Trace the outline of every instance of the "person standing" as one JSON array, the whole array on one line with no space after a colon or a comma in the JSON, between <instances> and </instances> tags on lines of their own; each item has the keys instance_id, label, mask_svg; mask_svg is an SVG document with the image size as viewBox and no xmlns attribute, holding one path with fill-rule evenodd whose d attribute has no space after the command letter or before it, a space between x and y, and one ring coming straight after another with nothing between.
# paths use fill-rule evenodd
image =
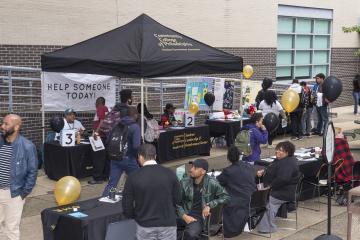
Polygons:
<instances>
[{"instance_id":1,"label":"person standing","mask_svg":"<svg viewBox=\"0 0 360 240\"><path fill-rule=\"evenodd\" d=\"M109 181L103 192L103 196L108 196L109 192L111 188L116 188L122 174L124 170L128 176L133 172L139 168L137 161L138 150L140 146L141 142L141 132L139 124L137 122L138 117L138 113L136 107L129 106L127 110L129 115L121 119L121 123L127 127L127 141L125 145L124 155L121 159L111 160L110 167L110 174Z\"/></svg>"},{"instance_id":2,"label":"person standing","mask_svg":"<svg viewBox=\"0 0 360 240\"><path fill-rule=\"evenodd\" d=\"M316 107L318 115L318 120L317 129L315 133L313 133L322 136L323 134L323 130L326 125L328 121L328 114L327 110L328 104L325 100L323 94L323 84L325 79L325 75L322 73L320 73L316 75L316 80L318 84L318 87L316 93Z\"/></svg>"},{"instance_id":3,"label":"person standing","mask_svg":"<svg viewBox=\"0 0 360 240\"><path fill-rule=\"evenodd\" d=\"M209 217L211 210L220 204L226 204L230 199L230 197L224 188L219 183L216 179L207 175L208 167L208 162L204 159L196 159L195 161L191 162L192 166L190 170L190 177L185 177L180 181L181 195L181 202L177 207L177 213L179 218L177 224L180 229L184 229L184 240L198 240L202 231L207 231L207 226L204 224L205 218Z\"/></svg>"},{"instance_id":4,"label":"person standing","mask_svg":"<svg viewBox=\"0 0 360 240\"><path fill-rule=\"evenodd\" d=\"M138 162L141 167L139 170L129 176L125 184L122 201L124 211L124 215L128 218L134 218L137 224L136 233L136 239L141 240L155 239L160 240L176 240L176 205L180 203L180 186L175 173L169 169L157 164L155 160L156 156L156 150L153 144L143 144L139 149L138 158Z\"/></svg>"},{"instance_id":5,"label":"person standing","mask_svg":"<svg viewBox=\"0 0 360 240\"><path fill-rule=\"evenodd\" d=\"M240 154L236 146L231 146L228 150L227 157L231 164L231 165L223 169L222 173L216 178L219 182L231 196L230 202L223 207L223 233L225 238L231 238L241 234L249 217L249 209L250 199L253 192L256 191L255 176L255 168L251 165L239 160Z\"/></svg>"},{"instance_id":6,"label":"person standing","mask_svg":"<svg viewBox=\"0 0 360 240\"><path fill-rule=\"evenodd\" d=\"M353 89L354 105L354 114L357 115L358 115L358 108L360 93L360 74L356 74L353 80Z\"/></svg>"},{"instance_id":7,"label":"person standing","mask_svg":"<svg viewBox=\"0 0 360 240\"><path fill-rule=\"evenodd\" d=\"M260 233L270 233L276 232L277 228L274 222L275 217L281 205L287 202L294 201L295 199L295 195L296 187L300 174L297 162L297 159L294 155L295 150L295 146L289 141L285 141L277 144L275 151L276 158L272 164L268 166L265 170L261 170L257 172L257 177L263 177L265 187L271 187L271 191L268 205L265 213L259 224L258 229Z\"/></svg>"},{"instance_id":8,"label":"person standing","mask_svg":"<svg viewBox=\"0 0 360 240\"><path fill-rule=\"evenodd\" d=\"M256 108L259 108L259 106L262 100L264 100L264 96L265 92L269 90L269 87L270 89L273 83L273 80L269 78L265 77L263 80L262 84L262 88L258 93L255 100L256 106ZM276 98L277 100L277 97L275 94Z\"/></svg>"},{"instance_id":9,"label":"person standing","mask_svg":"<svg viewBox=\"0 0 360 240\"><path fill-rule=\"evenodd\" d=\"M288 88L292 90L299 94L300 101L297 107L294 111L290 113L290 119L291 123L292 135L291 140L301 140L302 138L302 122L301 122L303 111L302 101L303 101L302 95L303 91L301 85L300 87L298 79L294 79L291 86Z\"/></svg>"},{"instance_id":10,"label":"person standing","mask_svg":"<svg viewBox=\"0 0 360 240\"><path fill-rule=\"evenodd\" d=\"M93 162L93 180L88 181L89 184L101 184L108 177L109 167L109 163L107 160L106 155L106 151L104 150L100 150L98 151L93 151L91 155ZM98 132L99 125L102 123L105 118L105 117L109 111L107 107L106 105L105 107L105 98L101 97L100 97L96 99L95 107L96 105L96 111L93 122L93 129L94 133ZM104 133L100 132L101 133L97 134L101 139L104 144L106 141L106 136Z\"/></svg>"},{"instance_id":11,"label":"person standing","mask_svg":"<svg viewBox=\"0 0 360 240\"><path fill-rule=\"evenodd\" d=\"M302 97L303 97L304 108L302 118L301 120L302 124L302 133L303 135L308 137L310 136L311 128L311 116L313 109L313 105L311 100L312 92L310 88L308 87L306 82L304 81L303 80L300 84L301 87L302 85L303 91Z\"/></svg>"},{"instance_id":12,"label":"person standing","mask_svg":"<svg viewBox=\"0 0 360 240\"><path fill-rule=\"evenodd\" d=\"M3 122L1 126L2 134L0 137L0 216L0 225L3 225L4 235L10 240L20 240L20 224L22 212L26 197L30 194L36 182L38 162L36 149L34 144L20 134L20 131L22 123L20 116L13 114L9 114L4 117Z\"/></svg>"}]
</instances>

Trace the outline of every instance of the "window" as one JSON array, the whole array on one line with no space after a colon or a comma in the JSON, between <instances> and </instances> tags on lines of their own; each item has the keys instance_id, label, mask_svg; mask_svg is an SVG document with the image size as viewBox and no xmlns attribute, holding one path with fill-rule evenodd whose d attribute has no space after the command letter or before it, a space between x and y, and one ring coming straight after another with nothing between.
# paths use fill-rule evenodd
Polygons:
<instances>
[{"instance_id":1,"label":"window","mask_svg":"<svg viewBox=\"0 0 360 240\"><path fill-rule=\"evenodd\" d=\"M276 79L281 80L288 80L296 78L301 79L309 79L321 72L328 76L329 73L330 57L331 23L331 19L313 18L311 18L312 14L308 12L315 9L300 8L299 7L283 6L279 6L277 45L276 74ZM314 11L323 13L322 9L317 9ZM331 13L331 17L332 19L332 10L324 10ZM289 16L289 12L297 16ZM300 15L305 12L305 17ZM301 11L297 11L298 7ZM325 17L324 13L321 17Z\"/></svg>"}]
</instances>

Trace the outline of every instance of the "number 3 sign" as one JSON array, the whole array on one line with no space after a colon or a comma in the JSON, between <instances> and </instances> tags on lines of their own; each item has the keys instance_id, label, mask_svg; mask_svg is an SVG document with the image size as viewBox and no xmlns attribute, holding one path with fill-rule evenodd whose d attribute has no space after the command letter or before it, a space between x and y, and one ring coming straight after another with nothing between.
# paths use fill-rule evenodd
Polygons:
<instances>
[{"instance_id":1,"label":"number 3 sign","mask_svg":"<svg viewBox=\"0 0 360 240\"><path fill-rule=\"evenodd\" d=\"M62 130L60 133L60 142L61 146L75 146L75 130Z\"/></svg>"},{"instance_id":2,"label":"number 3 sign","mask_svg":"<svg viewBox=\"0 0 360 240\"><path fill-rule=\"evenodd\" d=\"M195 117L194 115L187 112L185 115L185 127L194 127L195 125Z\"/></svg>"}]
</instances>

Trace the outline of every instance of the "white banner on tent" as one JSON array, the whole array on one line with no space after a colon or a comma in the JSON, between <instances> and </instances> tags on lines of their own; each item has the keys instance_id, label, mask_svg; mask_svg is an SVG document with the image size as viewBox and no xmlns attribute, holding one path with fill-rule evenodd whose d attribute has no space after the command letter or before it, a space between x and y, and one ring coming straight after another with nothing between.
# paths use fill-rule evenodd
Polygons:
<instances>
[{"instance_id":1,"label":"white banner on tent","mask_svg":"<svg viewBox=\"0 0 360 240\"><path fill-rule=\"evenodd\" d=\"M224 87L225 79L221 78L216 78L214 84L214 89L215 101L213 105L213 110L218 111L223 111L223 100L225 91Z\"/></svg>"},{"instance_id":2,"label":"white banner on tent","mask_svg":"<svg viewBox=\"0 0 360 240\"><path fill-rule=\"evenodd\" d=\"M115 94L116 86L115 87L116 77L111 76L88 74L69 73L47 72L43 72L42 77L43 77L44 107L44 111L63 111L68 108L72 108L76 111L84 111L95 110L95 102L98 97L104 97L106 101L106 105L112 108L115 104L116 92Z\"/></svg>"}]
</instances>

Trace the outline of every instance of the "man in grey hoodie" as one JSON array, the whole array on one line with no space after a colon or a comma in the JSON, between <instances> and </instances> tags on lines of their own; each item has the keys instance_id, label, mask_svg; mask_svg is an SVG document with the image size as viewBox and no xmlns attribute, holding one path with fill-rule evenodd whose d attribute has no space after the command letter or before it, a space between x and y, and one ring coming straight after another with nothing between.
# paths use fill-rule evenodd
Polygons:
<instances>
[{"instance_id":1,"label":"man in grey hoodie","mask_svg":"<svg viewBox=\"0 0 360 240\"><path fill-rule=\"evenodd\" d=\"M303 90L299 83L299 81L298 79L294 79L291 86L288 88L292 90L299 94L300 100L298 106L294 111L290 113L291 124L292 134L291 140L302 140L302 131L301 122L303 111L302 100L302 96Z\"/></svg>"}]
</instances>

